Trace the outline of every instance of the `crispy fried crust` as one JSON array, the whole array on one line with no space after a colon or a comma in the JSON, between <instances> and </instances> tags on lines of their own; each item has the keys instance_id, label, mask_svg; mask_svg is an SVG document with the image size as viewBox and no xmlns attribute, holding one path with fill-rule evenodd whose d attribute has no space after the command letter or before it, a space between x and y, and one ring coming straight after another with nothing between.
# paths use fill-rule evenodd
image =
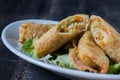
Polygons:
<instances>
[{"instance_id":1,"label":"crispy fried crust","mask_svg":"<svg viewBox=\"0 0 120 80\"><path fill-rule=\"evenodd\" d=\"M120 63L120 35L113 27L100 17L98 16L93 15L89 18L91 19L91 23L90 28L95 41L105 52L109 57L110 59L117 63ZM103 39L100 40L96 38L99 37L99 34L94 34L96 33L100 33L102 35ZM96 27L96 23L100 23L97 25ZM96 19L98 20L95 20Z\"/></svg>"},{"instance_id":2,"label":"crispy fried crust","mask_svg":"<svg viewBox=\"0 0 120 80\"><path fill-rule=\"evenodd\" d=\"M27 39L25 38L30 38L31 39L35 38L39 38L45 33L52 27L55 25L49 24L38 24L29 22L27 23L21 24L21 26L19 28L19 42L22 43Z\"/></svg>"},{"instance_id":3,"label":"crispy fried crust","mask_svg":"<svg viewBox=\"0 0 120 80\"><path fill-rule=\"evenodd\" d=\"M106 73L108 69L109 65L109 60L106 56L104 52L96 45L90 32L91 31L86 31L84 35L83 35L79 41L78 47L75 51L75 49L72 50L72 52L70 52L70 57L74 65L75 66L80 70L93 72L98 73Z\"/></svg>"},{"instance_id":4,"label":"crispy fried crust","mask_svg":"<svg viewBox=\"0 0 120 80\"><path fill-rule=\"evenodd\" d=\"M71 16L61 21L53 28L52 28L42 36L41 37L41 38L37 40L34 44L34 46L36 50L36 53L37 51L39 57L42 57L50 53L51 53L56 50L63 46L65 44L73 38L75 37L83 31L85 31L87 28L89 24L89 19L88 15L73 15L75 16ZM68 29L69 25L71 25L72 23L72 29ZM80 27L80 29L75 29L75 25L76 26ZM78 20L76 22L76 18L73 17L77 16ZM82 25L82 29L81 27Z\"/></svg>"},{"instance_id":5,"label":"crispy fried crust","mask_svg":"<svg viewBox=\"0 0 120 80\"><path fill-rule=\"evenodd\" d=\"M71 50L69 54L71 60L74 66L79 70L84 71L88 71L97 73L97 71L88 66L83 63L82 62L78 57L77 53L78 55L78 51L77 50L79 49L75 48Z\"/></svg>"}]
</instances>

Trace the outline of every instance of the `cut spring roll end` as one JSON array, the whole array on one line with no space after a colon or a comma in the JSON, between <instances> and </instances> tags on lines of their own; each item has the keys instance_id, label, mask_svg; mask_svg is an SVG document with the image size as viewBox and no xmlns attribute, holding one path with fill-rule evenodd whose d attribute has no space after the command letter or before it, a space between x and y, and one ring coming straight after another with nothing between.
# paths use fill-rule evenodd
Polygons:
<instances>
[{"instance_id":1,"label":"cut spring roll end","mask_svg":"<svg viewBox=\"0 0 120 80\"><path fill-rule=\"evenodd\" d=\"M64 45L69 41L75 37L83 31L86 31L89 25L89 16L87 15L80 14L78 15L74 15L67 18L59 22L56 26L52 28L42 36L35 42L34 46L39 56L42 57L53 52L54 51L58 49Z\"/></svg>"},{"instance_id":2,"label":"cut spring roll end","mask_svg":"<svg viewBox=\"0 0 120 80\"><path fill-rule=\"evenodd\" d=\"M61 32L75 32L79 30L82 31L88 30L87 29L90 23L89 16L85 14L75 14L77 15L70 16L66 18L59 22L57 26L56 26L59 30Z\"/></svg>"},{"instance_id":3,"label":"cut spring roll end","mask_svg":"<svg viewBox=\"0 0 120 80\"><path fill-rule=\"evenodd\" d=\"M90 29L96 43L102 48L112 61L117 62L115 63L120 63L120 35L112 26L99 16L93 15L90 17L91 22L90 27Z\"/></svg>"},{"instance_id":4,"label":"cut spring roll end","mask_svg":"<svg viewBox=\"0 0 120 80\"><path fill-rule=\"evenodd\" d=\"M97 44L98 44L102 47L106 46L108 44L112 43L113 41L112 33L109 31L111 31L109 27L107 26L111 26L106 23L105 22L102 18L98 16L93 15L89 18L91 19L91 23L90 27L91 31L94 36L94 38Z\"/></svg>"}]
</instances>

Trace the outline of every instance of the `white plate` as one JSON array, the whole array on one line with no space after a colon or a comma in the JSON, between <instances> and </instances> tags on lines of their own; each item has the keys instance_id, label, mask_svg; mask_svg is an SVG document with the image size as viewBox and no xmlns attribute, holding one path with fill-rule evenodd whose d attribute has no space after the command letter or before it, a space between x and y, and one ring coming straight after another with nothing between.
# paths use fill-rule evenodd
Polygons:
<instances>
[{"instance_id":1,"label":"white plate","mask_svg":"<svg viewBox=\"0 0 120 80\"><path fill-rule=\"evenodd\" d=\"M47 24L45 23L56 24L57 22L58 21L44 20L30 19L32 20L23 20L14 22L10 24L5 27L2 33L2 40L3 42L9 50L10 50L15 54L25 60L36 65L52 71L58 74L71 79L76 80L76 79L80 80L81 78L88 79L94 80L92 79L99 80L97 79L102 80L120 80L120 75L103 74L99 74L87 72L80 71L76 70L68 69L60 67L50 64L42 62L31 57L21 52L18 48L18 38L19 36L18 29L20 25L20 24L28 22L42 23Z\"/></svg>"}]
</instances>

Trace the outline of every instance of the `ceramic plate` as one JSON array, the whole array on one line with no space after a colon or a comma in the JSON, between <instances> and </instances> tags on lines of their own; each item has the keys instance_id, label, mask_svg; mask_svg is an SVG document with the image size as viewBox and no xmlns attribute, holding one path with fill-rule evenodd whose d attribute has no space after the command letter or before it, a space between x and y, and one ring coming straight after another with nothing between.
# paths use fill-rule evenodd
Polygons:
<instances>
[{"instance_id":1,"label":"ceramic plate","mask_svg":"<svg viewBox=\"0 0 120 80\"><path fill-rule=\"evenodd\" d=\"M51 24L56 24L57 22L58 21L44 20L33 19L31 20L22 20L14 22L10 24L5 27L2 33L2 40L6 47L10 50L15 54L25 60L31 63L44 68L54 72L60 75L74 80L79 79L77 80L85 79L89 79L94 80L92 79L99 80L120 80L120 75L104 74L98 74L94 73L86 72L75 70L64 68L50 64L42 62L31 57L21 52L18 48L19 48L18 43L18 39L19 35L18 30L19 27L22 23L31 22L46 24L46 23Z\"/></svg>"}]
</instances>

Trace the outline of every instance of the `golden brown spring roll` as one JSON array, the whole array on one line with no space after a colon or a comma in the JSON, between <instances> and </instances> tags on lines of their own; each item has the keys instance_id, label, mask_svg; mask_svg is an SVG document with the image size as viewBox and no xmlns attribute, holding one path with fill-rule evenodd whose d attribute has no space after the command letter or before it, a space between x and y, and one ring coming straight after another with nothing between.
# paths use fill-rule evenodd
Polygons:
<instances>
[{"instance_id":1,"label":"golden brown spring roll","mask_svg":"<svg viewBox=\"0 0 120 80\"><path fill-rule=\"evenodd\" d=\"M91 25L90 26L91 32L93 36L95 41L105 52L109 57L110 59L117 63L120 63L120 35L113 27L100 17L98 16L93 15L90 17L91 21Z\"/></svg>"},{"instance_id":2,"label":"golden brown spring roll","mask_svg":"<svg viewBox=\"0 0 120 80\"><path fill-rule=\"evenodd\" d=\"M78 43L80 38L81 38L84 33L84 32L80 34L71 40L71 41L73 47L78 47Z\"/></svg>"},{"instance_id":3,"label":"golden brown spring roll","mask_svg":"<svg viewBox=\"0 0 120 80\"><path fill-rule=\"evenodd\" d=\"M39 57L42 57L50 53L51 53L56 50L63 46L65 44L73 38L75 37L83 31L87 30L87 28L89 24L90 20L89 22L89 17L88 15L80 14L76 14L78 15L74 15L67 18L59 22L56 26L52 28L42 36L34 43L34 47L36 51L37 52Z\"/></svg>"},{"instance_id":4,"label":"golden brown spring roll","mask_svg":"<svg viewBox=\"0 0 120 80\"><path fill-rule=\"evenodd\" d=\"M84 35L83 35L79 41L78 46L78 48L75 48L69 52L71 53L69 54L72 62L75 67L80 70L84 71L88 71L98 73L106 73L108 69L109 65L109 60L106 56L104 52L96 45L94 41L91 33L89 32L91 31L86 31Z\"/></svg>"},{"instance_id":5,"label":"golden brown spring roll","mask_svg":"<svg viewBox=\"0 0 120 80\"><path fill-rule=\"evenodd\" d=\"M28 38L32 39L35 38L40 38L41 36L42 35L46 32L52 27L55 25L51 24L38 24L30 22L22 24L21 25L19 28L19 42L22 43Z\"/></svg>"}]
</instances>

